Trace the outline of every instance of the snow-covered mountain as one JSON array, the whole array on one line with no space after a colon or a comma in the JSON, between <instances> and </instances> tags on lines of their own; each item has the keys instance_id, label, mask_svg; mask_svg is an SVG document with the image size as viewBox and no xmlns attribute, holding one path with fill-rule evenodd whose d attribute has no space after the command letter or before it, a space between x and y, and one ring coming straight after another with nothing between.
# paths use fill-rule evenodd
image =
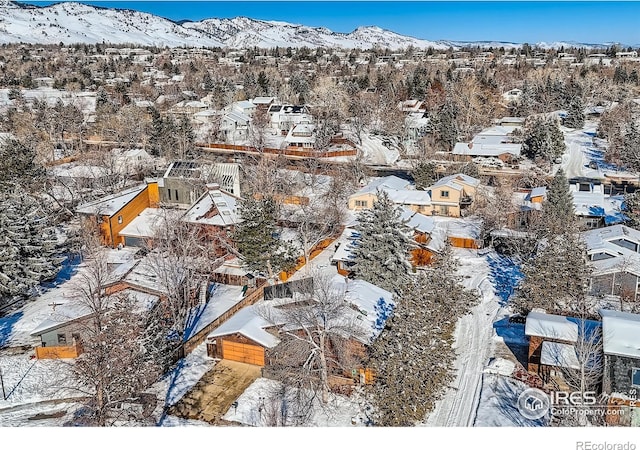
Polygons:
<instances>
[{"instance_id":1,"label":"snow-covered mountain","mask_svg":"<svg viewBox=\"0 0 640 450\"><path fill-rule=\"evenodd\" d=\"M370 48L376 45L393 49L405 48L411 46L424 49L430 47L437 49L457 48L469 45L512 48L522 46L516 43L484 42L480 43L424 40L402 35L374 26L360 27L350 33L338 33L322 27L311 27L283 22L257 20L244 17L229 19L208 19L198 22L176 22L151 14L130 10L101 8L74 2L61 3L45 7L37 7L4 0L0 0L0 43L36 43L49 44L100 43L168 46L221 47L240 48L254 46L265 48L278 46L283 47L315 47ZM543 43L544 48L555 48L576 46L598 48L603 46L570 43Z\"/></svg>"},{"instance_id":2,"label":"snow-covered mountain","mask_svg":"<svg viewBox=\"0 0 640 450\"><path fill-rule=\"evenodd\" d=\"M238 17L231 19L207 19L200 22L187 22L182 25L189 29L203 31L224 42L226 46L234 48L242 48L251 46L264 47L300 47L304 46L312 47L370 48L376 45L395 49L405 48L411 45L417 48L424 48L447 49L449 45L405 36L377 27L360 27L350 33L338 33L323 27L311 27L284 22L256 20L244 17Z\"/></svg>"}]
</instances>

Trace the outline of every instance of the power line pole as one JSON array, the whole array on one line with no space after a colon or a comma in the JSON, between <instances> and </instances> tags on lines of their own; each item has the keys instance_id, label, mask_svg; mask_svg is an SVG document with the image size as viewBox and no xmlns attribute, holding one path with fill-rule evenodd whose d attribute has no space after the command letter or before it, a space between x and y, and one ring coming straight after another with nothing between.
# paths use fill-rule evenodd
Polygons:
<instances>
[{"instance_id":1,"label":"power line pole","mask_svg":"<svg viewBox=\"0 0 640 450\"><path fill-rule=\"evenodd\" d=\"M0 383L2 390L3 395L3 399L6 400L6 396L3 379L3 374L1 366L0 368Z\"/></svg>"}]
</instances>

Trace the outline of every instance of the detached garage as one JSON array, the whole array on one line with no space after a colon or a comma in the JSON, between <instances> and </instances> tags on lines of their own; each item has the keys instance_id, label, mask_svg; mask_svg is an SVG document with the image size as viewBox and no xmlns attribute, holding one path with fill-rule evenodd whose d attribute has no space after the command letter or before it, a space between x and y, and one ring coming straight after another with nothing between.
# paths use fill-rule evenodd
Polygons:
<instances>
[{"instance_id":1,"label":"detached garage","mask_svg":"<svg viewBox=\"0 0 640 450\"><path fill-rule=\"evenodd\" d=\"M260 366L265 366L265 350L276 347L280 341L277 337L276 325L268 321L259 315L254 305L242 309L222 325L209 334L207 341L207 353L210 357L235 361Z\"/></svg>"}]
</instances>

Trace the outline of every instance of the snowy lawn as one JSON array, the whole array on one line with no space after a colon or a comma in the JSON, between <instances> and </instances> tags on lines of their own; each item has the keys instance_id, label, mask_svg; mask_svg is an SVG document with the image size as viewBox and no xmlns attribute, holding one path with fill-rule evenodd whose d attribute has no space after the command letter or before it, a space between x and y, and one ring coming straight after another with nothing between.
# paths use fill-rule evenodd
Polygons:
<instances>
[{"instance_id":1,"label":"snowy lawn","mask_svg":"<svg viewBox=\"0 0 640 450\"><path fill-rule=\"evenodd\" d=\"M251 426L273 426L274 417L281 417L288 406L286 401L276 400L274 394L281 385L276 381L264 378L259 378L237 399L237 407L230 408L223 418L226 420L240 423ZM362 412L356 396L348 397L331 394L328 405L323 407L319 404L315 404L311 412L309 420L304 426L329 427L343 427L355 425L362 426L367 422L366 417Z\"/></svg>"},{"instance_id":2,"label":"snowy lawn","mask_svg":"<svg viewBox=\"0 0 640 450\"><path fill-rule=\"evenodd\" d=\"M517 407L517 401L518 397L528 386L520 381L507 377L495 374L484 374L482 381L482 391L480 401L474 426L479 427L527 427L546 426L545 418L537 420L530 420L521 415Z\"/></svg>"},{"instance_id":3,"label":"snowy lawn","mask_svg":"<svg viewBox=\"0 0 640 450\"><path fill-rule=\"evenodd\" d=\"M242 291L242 286L235 286L216 283L210 297L208 302L203 305L200 305L191 309L186 323L184 340L186 341L195 335L208 325L217 319L242 300L243 296Z\"/></svg>"},{"instance_id":4,"label":"snowy lawn","mask_svg":"<svg viewBox=\"0 0 640 450\"><path fill-rule=\"evenodd\" d=\"M394 164L399 158L400 154L398 150L389 148L383 144L383 139L379 137L370 135L366 133L362 133L362 144L357 146L361 152L364 162L371 164L388 165Z\"/></svg>"},{"instance_id":5,"label":"snowy lawn","mask_svg":"<svg viewBox=\"0 0 640 450\"><path fill-rule=\"evenodd\" d=\"M3 399L0 391L0 410L17 405L34 403L56 399L63 399L84 396L81 392L73 388L73 379L71 373L72 360L43 360L31 359L31 354L21 354L13 355L3 354L0 358L0 367L2 371L5 390L8 399Z\"/></svg>"}]
</instances>

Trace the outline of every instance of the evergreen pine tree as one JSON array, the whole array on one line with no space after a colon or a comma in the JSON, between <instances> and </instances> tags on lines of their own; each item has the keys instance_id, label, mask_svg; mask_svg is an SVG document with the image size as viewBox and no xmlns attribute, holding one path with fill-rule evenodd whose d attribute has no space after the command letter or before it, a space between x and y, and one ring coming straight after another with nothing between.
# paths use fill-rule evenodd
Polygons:
<instances>
[{"instance_id":1,"label":"evergreen pine tree","mask_svg":"<svg viewBox=\"0 0 640 450\"><path fill-rule=\"evenodd\" d=\"M163 121L159 111L154 107L150 107L148 110L151 117L151 122L149 134L150 149L150 153L155 156L160 156L162 152L162 141L164 129L163 125Z\"/></svg>"},{"instance_id":2,"label":"evergreen pine tree","mask_svg":"<svg viewBox=\"0 0 640 450\"><path fill-rule=\"evenodd\" d=\"M524 277L518 289L518 294L513 300L513 307L518 311L525 314L535 308L541 308L550 313L569 313L583 309L590 273L585 259L586 247L579 234L573 227L560 234L542 240L535 255L528 260L524 262L522 270Z\"/></svg>"},{"instance_id":3,"label":"evergreen pine tree","mask_svg":"<svg viewBox=\"0 0 640 450\"><path fill-rule=\"evenodd\" d=\"M436 165L433 161L420 161L418 165L411 170L411 174L418 189L424 189L430 186L437 180Z\"/></svg>"},{"instance_id":4,"label":"evergreen pine tree","mask_svg":"<svg viewBox=\"0 0 640 450\"><path fill-rule=\"evenodd\" d=\"M583 127L585 122L584 109L582 101L579 96L574 96L571 100L568 107L567 115L564 121L564 125L570 128L579 129Z\"/></svg>"},{"instance_id":5,"label":"evergreen pine tree","mask_svg":"<svg viewBox=\"0 0 640 450\"><path fill-rule=\"evenodd\" d=\"M233 237L242 256L243 264L249 271L267 271L270 277L283 270L287 270L295 265L295 258L291 244L280 239L278 235L277 218L277 210L275 201L270 198L259 200L248 198L241 201L240 207L241 223L236 226Z\"/></svg>"},{"instance_id":6,"label":"evergreen pine tree","mask_svg":"<svg viewBox=\"0 0 640 450\"><path fill-rule=\"evenodd\" d=\"M634 170L640 170L640 131L635 123L632 121L623 137L623 150L620 155L621 162L628 168Z\"/></svg>"},{"instance_id":7,"label":"evergreen pine tree","mask_svg":"<svg viewBox=\"0 0 640 450\"><path fill-rule=\"evenodd\" d=\"M623 210L624 214L627 218L626 225L633 228L637 228L640 227L640 192L637 191L632 193L628 193L624 195Z\"/></svg>"},{"instance_id":8,"label":"evergreen pine tree","mask_svg":"<svg viewBox=\"0 0 640 450\"><path fill-rule=\"evenodd\" d=\"M358 219L359 223L356 229L361 235L354 251L354 270L357 277L390 291L396 290L407 277L412 268L409 258L409 251L414 246L410 230L400 217L400 211L389 198L386 192L378 192L378 198L371 209L361 211Z\"/></svg>"},{"instance_id":9,"label":"evergreen pine tree","mask_svg":"<svg viewBox=\"0 0 640 450\"><path fill-rule=\"evenodd\" d=\"M17 184L26 188L38 183L44 174L44 169L35 163L36 153L32 147L27 146L16 140L10 139L0 146L0 192L11 190Z\"/></svg>"},{"instance_id":10,"label":"evergreen pine tree","mask_svg":"<svg viewBox=\"0 0 640 450\"><path fill-rule=\"evenodd\" d=\"M523 154L527 157L532 159L541 158L548 161L558 157L563 153L566 147L563 134L555 120L539 118L534 118L531 122L527 123L523 139Z\"/></svg>"},{"instance_id":11,"label":"evergreen pine tree","mask_svg":"<svg viewBox=\"0 0 640 450\"><path fill-rule=\"evenodd\" d=\"M42 281L53 278L58 271L61 260L58 256L57 244L55 230L50 226L48 216L36 200L18 186L11 192L5 191L5 196L0 203L0 228L2 232L0 236L0 297L11 297L25 294L33 287L37 285Z\"/></svg>"},{"instance_id":12,"label":"evergreen pine tree","mask_svg":"<svg viewBox=\"0 0 640 450\"><path fill-rule=\"evenodd\" d=\"M566 230L570 225L575 223L575 210L573 202L573 197L569 189L569 184L563 170L559 169L551 182L547 192L547 197L543 205L544 220L542 224L546 227L545 234L549 233L555 235L560 234Z\"/></svg>"},{"instance_id":13,"label":"evergreen pine tree","mask_svg":"<svg viewBox=\"0 0 640 450\"><path fill-rule=\"evenodd\" d=\"M455 273L457 265L448 248L430 267L408 278L395 298L396 305L381 334L370 346L368 366L375 370L376 382L369 387L375 412L374 424L384 426L411 426L423 421L452 379L451 365L456 356L452 347L455 327L459 317L465 315L474 301L473 295L461 285L460 279Z\"/></svg>"}]
</instances>

